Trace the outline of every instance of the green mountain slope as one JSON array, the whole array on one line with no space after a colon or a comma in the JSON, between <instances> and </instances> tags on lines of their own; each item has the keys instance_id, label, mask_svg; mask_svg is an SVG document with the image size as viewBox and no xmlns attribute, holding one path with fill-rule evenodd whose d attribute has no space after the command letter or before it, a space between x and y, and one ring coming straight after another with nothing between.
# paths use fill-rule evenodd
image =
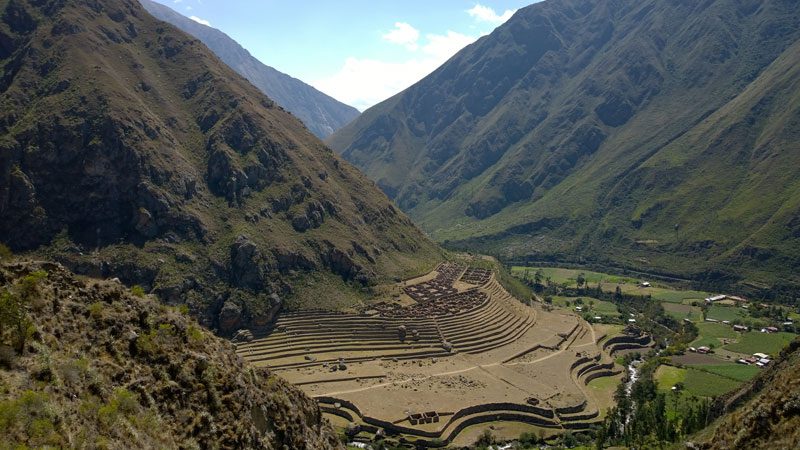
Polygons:
<instances>
[{"instance_id":1,"label":"green mountain slope","mask_svg":"<svg viewBox=\"0 0 800 450\"><path fill-rule=\"evenodd\" d=\"M800 12L793 1L727 1L695 2L550 0L522 9L504 25L464 50L416 85L369 110L327 141L371 177L437 240L453 246L494 253L508 259L558 258L629 266L646 271L673 273L723 283L746 280L759 286L800 282L800 220L798 122L798 40L800 36Z\"/></svg>"},{"instance_id":2,"label":"green mountain slope","mask_svg":"<svg viewBox=\"0 0 800 450\"><path fill-rule=\"evenodd\" d=\"M301 81L262 63L252 56L249 52L223 32L190 19L159 3L148 0L141 0L142 5L155 17L171 24L200 40L224 62L260 89L263 93L294 114L317 136L323 139L351 121L359 114L358 110L340 102Z\"/></svg>"},{"instance_id":3,"label":"green mountain slope","mask_svg":"<svg viewBox=\"0 0 800 450\"><path fill-rule=\"evenodd\" d=\"M338 449L343 447L314 401L269 371L245 366L230 343L213 335L174 308L165 307L153 299L136 297L116 282L82 280L55 263L6 262L0 265L0 376L0 448L160 448Z\"/></svg>"},{"instance_id":4,"label":"green mountain slope","mask_svg":"<svg viewBox=\"0 0 800 450\"><path fill-rule=\"evenodd\" d=\"M60 261L81 274L119 278L127 284L138 284L170 303L187 303L204 324L226 333L268 322L282 302L289 307L342 308L352 305L366 285L416 273L433 266L442 254L369 180L323 145L296 119L227 67L201 43L169 25L152 18L135 0L50 2L2 0L0 8L0 240L16 251L34 251Z\"/></svg>"},{"instance_id":5,"label":"green mountain slope","mask_svg":"<svg viewBox=\"0 0 800 450\"><path fill-rule=\"evenodd\" d=\"M712 429L702 433L707 437L698 439L695 448L712 449L746 448L751 449L794 449L800 447L800 340L795 340L781 352L780 358L751 381L739 389L714 401L715 414L724 413Z\"/></svg>"}]
</instances>

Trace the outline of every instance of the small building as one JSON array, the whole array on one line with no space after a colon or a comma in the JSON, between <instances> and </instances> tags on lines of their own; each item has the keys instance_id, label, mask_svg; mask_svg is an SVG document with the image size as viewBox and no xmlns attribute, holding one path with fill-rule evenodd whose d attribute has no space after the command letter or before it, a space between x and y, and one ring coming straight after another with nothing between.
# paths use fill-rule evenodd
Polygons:
<instances>
[{"instance_id":1,"label":"small building","mask_svg":"<svg viewBox=\"0 0 800 450\"><path fill-rule=\"evenodd\" d=\"M716 295L718 296L714 296L706 298L705 301L707 303L712 303L718 301L724 300L726 297L727 299L726 295Z\"/></svg>"},{"instance_id":2,"label":"small building","mask_svg":"<svg viewBox=\"0 0 800 450\"><path fill-rule=\"evenodd\" d=\"M641 287L651 287L651 283L646 281L643 281L640 283Z\"/></svg>"},{"instance_id":3,"label":"small building","mask_svg":"<svg viewBox=\"0 0 800 450\"><path fill-rule=\"evenodd\" d=\"M772 361L768 358L761 358L763 359L759 359L758 362L764 365L767 365Z\"/></svg>"},{"instance_id":4,"label":"small building","mask_svg":"<svg viewBox=\"0 0 800 450\"><path fill-rule=\"evenodd\" d=\"M751 363L744 359L738 359L736 362L736 363L746 365L750 365Z\"/></svg>"},{"instance_id":5,"label":"small building","mask_svg":"<svg viewBox=\"0 0 800 450\"><path fill-rule=\"evenodd\" d=\"M713 323L720 322L716 319L710 318L706 318L705 321L708 322L715 322Z\"/></svg>"},{"instance_id":6,"label":"small building","mask_svg":"<svg viewBox=\"0 0 800 450\"><path fill-rule=\"evenodd\" d=\"M733 328L736 331L742 332L746 332L750 329L746 326L742 325L734 325Z\"/></svg>"},{"instance_id":7,"label":"small building","mask_svg":"<svg viewBox=\"0 0 800 450\"><path fill-rule=\"evenodd\" d=\"M575 311L580 312L584 311L582 306L577 306L576 308L575 306Z\"/></svg>"},{"instance_id":8,"label":"small building","mask_svg":"<svg viewBox=\"0 0 800 450\"><path fill-rule=\"evenodd\" d=\"M636 322L636 320L632 318L630 319L628 319L628 323L635 324Z\"/></svg>"},{"instance_id":9,"label":"small building","mask_svg":"<svg viewBox=\"0 0 800 450\"><path fill-rule=\"evenodd\" d=\"M769 357L769 355L762 353L754 353L752 356L758 359L764 359Z\"/></svg>"},{"instance_id":10,"label":"small building","mask_svg":"<svg viewBox=\"0 0 800 450\"><path fill-rule=\"evenodd\" d=\"M731 321L727 320L723 320L722 323L727 325L731 324Z\"/></svg>"},{"instance_id":11,"label":"small building","mask_svg":"<svg viewBox=\"0 0 800 450\"><path fill-rule=\"evenodd\" d=\"M694 347L688 347L688 350L692 352L697 352L697 349Z\"/></svg>"},{"instance_id":12,"label":"small building","mask_svg":"<svg viewBox=\"0 0 800 450\"><path fill-rule=\"evenodd\" d=\"M705 354L709 353L711 349L709 347L705 346L701 346L697 348L697 353Z\"/></svg>"},{"instance_id":13,"label":"small building","mask_svg":"<svg viewBox=\"0 0 800 450\"><path fill-rule=\"evenodd\" d=\"M593 320L597 321L601 321L602 319L602 317L600 316L595 316L594 315Z\"/></svg>"}]
</instances>

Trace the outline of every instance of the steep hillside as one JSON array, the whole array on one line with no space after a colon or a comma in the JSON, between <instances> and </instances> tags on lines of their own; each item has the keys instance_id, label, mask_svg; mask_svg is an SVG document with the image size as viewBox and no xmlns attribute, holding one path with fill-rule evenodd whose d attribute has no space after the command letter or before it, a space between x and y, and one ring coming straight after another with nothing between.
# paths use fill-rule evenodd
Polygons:
<instances>
[{"instance_id":1,"label":"steep hillside","mask_svg":"<svg viewBox=\"0 0 800 450\"><path fill-rule=\"evenodd\" d=\"M314 401L270 372L245 366L230 344L205 331L177 309L163 306L153 299L133 296L117 282L81 280L54 263L9 263L0 266L0 423L0 448L98 448L119 449L142 448L205 448L328 449L343 448Z\"/></svg>"},{"instance_id":2,"label":"steep hillside","mask_svg":"<svg viewBox=\"0 0 800 450\"><path fill-rule=\"evenodd\" d=\"M325 138L351 121L359 114L358 110L340 102L301 81L263 64L239 44L224 33L216 29L196 22L159 3L148 0L140 0L145 9L158 19L169 23L200 40L224 62L262 91L266 95L299 118L319 138Z\"/></svg>"},{"instance_id":3,"label":"steep hillside","mask_svg":"<svg viewBox=\"0 0 800 450\"><path fill-rule=\"evenodd\" d=\"M724 449L737 448L760 449L793 449L800 448L800 340L796 340L783 351L780 359L770 368L746 385L716 402L717 406L723 407L729 411L715 426L716 430L707 441L699 446L704 449Z\"/></svg>"},{"instance_id":4,"label":"steep hillside","mask_svg":"<svg viewBox=\"0 0 800 450\"><path fill-rule=\"evenodd\" d=\"M325 147L296 119L231 70L198 41L167 24L153 19L136 0L85 0L65 2L0 1L0 240L16 251L31 251L62 262L76 272L101 277L118 277L128 285L138 284L170 303L187 303L203 324L227 333L268 322L282 303L288 307L341 308L350 307L367 285L430 270L443 255L368 179Z\"/></svg>"},{"instance_id":5,"label":"steep hillside","mask_svg":"<svg viewBox=\"0 0 800 450\"><path fill-rule=\"evenodd\" d=\"M508 22L464 50L416 85L369 110L327 141L372 178L437 239L456 247L475 249L514 259L556 258L630 266L646 271L666 272L726 283L746 280L758 286L800 283L800 148L797 144L800 131L800 10L792 0L725 0L665 2L653 0L550 0L519 10Z\"/></svg>"}]
</instances>

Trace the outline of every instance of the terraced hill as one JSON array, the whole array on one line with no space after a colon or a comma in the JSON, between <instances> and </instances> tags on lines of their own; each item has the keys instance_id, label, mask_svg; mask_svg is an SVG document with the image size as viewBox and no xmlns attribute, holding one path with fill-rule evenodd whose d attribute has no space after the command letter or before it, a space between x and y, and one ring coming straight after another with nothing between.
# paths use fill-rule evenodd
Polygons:
<instances>
[{"instance_id":1,"label":"terraced hill","mask_svg":"<svg viewBox=\"0 0 800 450\"><path fill-rule=\"evenodd\" d=\"M332 147L363 170L436 239L455 247L518 260L552 258L626 266L647 272L662 272L729 284L744 280L760 287L783 289L789 299L800 283L800 184L800 153L798 149L800 90L800 10L793 0L718 0L699 2L666 2L655 0L547 0L519 10L508 22L468 47L414 86L370 109L327 141Z\"/></svg>"},{"instance_id":2,"label":"terraced hill","mask_svg":"<svg viewBox=\"0 0 800 450\"><path fill-rule=\"evenodd\" d=\"M615 336L601 343L592 326L573 315L552 312L519 302L499 284L490 270L450 262L441 264L433 273L398 284L403 294L382 302L365 305L359 314L321 312L283 313L272 326L255 331L255 337L237 343L237 352L250 363L276 371L319 401L324 413L339 426L369 434L385 433L403 441L429 445L455 442L464 429L487 422L517 422L558 431L590 428L610 401L611 391L600 395L586 387L593 379L619 375L622 369L611 358L615 352L634 349L646 350L652 343L649 337Z\"/></svg>"},{"instance_id":3,"label":"terraced hill","mask_svg":"<svg viewBox=\"0 0 800 450\"><path fill-rule=\"evenodd\" d=\"M202 43L151 16L135 0L48 2L1 0L0 9L0 240L16 251L32 251L64 263L77 272L100 277L118 277L129 286L137 284L171 304L186 303L205 325L225 333L268 322L281 305L300 308L312 299L319 306L317 291L324 288L327 309L352 305L364 286L428 271L442 259L442 253L364 176L329 150L297 120L220 61Z\"/></svg>"}]
</instances>

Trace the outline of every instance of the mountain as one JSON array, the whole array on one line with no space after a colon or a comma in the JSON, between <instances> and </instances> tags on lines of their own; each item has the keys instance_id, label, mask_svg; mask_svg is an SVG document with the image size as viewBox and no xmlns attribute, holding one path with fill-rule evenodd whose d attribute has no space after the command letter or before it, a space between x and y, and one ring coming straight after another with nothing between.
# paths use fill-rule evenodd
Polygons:
<instances>
[{"instance_id":1,"label":"mountain","mask_svg":"<svg viewBox=\"0 0 800 450\"><path fill-rule=\"evenodd\" d=\"M663 2L655 0L548 0L519 10L508 22L466 48L417 84L368 110L326 142L369 175L392 199L435 238L453 247L493 253L509 261L554 259L634 268L641 271L667 273L745 289L772 287L790 292L800 285L800 87L800 10L793 0L724 0Z\"/></svg>"},{"instance_id":2,"label":"mountain","mask_svg":"<svg viewBox=\"0 0 800 450\"><path fill-rule=\"evenodd\" d=\"M340 102L310 86L269 66L264 65L239 44L224 33L214 28L196 22L159 3L148 0L141 0L142 6L155 17L171 24L200 40L224 62L249 81L277 103L295 115L317 136L323 139L351 121L360 114L357 109Z\"/></svg>"},{"instance_id":3,"label":"mountain","mask_svg":"<svg viewBox=\"0 0 800 450\"><path fill-rule=\"evenodd\" d=\"M231 344L205 331L179 310L163 306L151 298L134 296L117 282L89 281L77 277L58 264L11 261L0 265L0 371L2 386L0 393L0 448L151 448L172 449L183 448L340 449L342 444L314 401L269 371L245 366Z\"/></svg>"},{"instance_id":4,"label":"mountain","mask_svg":"<svg viewBox=\"0 0 800 450\"><path fill-rule=\"evenodd\" d=\"M60 262L79 274L120 279L127 285L137 285L171 304L186 304L203 325L226 333L267 324L280 308L342 309L355 305L374 284L417 274L434 266L444 255L370 180L327 148L298 121L219 60L203 44L175 28L151 17L136 0L81 0L66 2L0 0L0 238L12 250Z\"/></svg>"}]
</instances>

